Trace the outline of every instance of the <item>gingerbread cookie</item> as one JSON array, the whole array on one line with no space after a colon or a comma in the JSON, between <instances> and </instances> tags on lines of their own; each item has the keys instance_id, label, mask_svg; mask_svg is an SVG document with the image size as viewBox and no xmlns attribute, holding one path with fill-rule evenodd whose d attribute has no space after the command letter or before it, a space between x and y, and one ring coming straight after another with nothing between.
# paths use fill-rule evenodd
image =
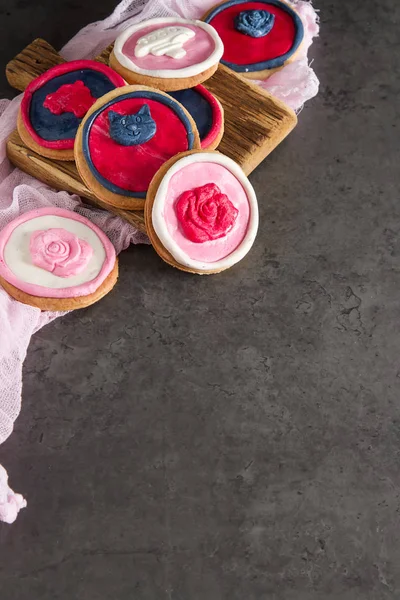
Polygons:
<instances>
[{"instance_id":1,"label":"gingerbread cookie","mask_svg":"<svg viewBox=\"0 0 400 600\"><path fill-rule=\"evenodd\" d=\"M114 89L125 85L123 78L109 67L96 61L84 60L78 60L55 66L31 82L26 89L22 100L17 123L18 131L21 138L27 146L42 156L59 160L74 160L73 150L76 133L83 117L99 97Z\"/></svg>"},{"instance_id":2,"label":"gingerbread cookie","mask_svg":"<svg viewBox=\"0 0 400 600\"><path fill-rule=\"evenodd\" d=\"M130 210L139 210L143 209L149 184L155 174L164 163L179 152L200 148L200 139L194 120L180 103L167 94L151 88L136 86L126 86L125 88L111 92L103 97L92 107L82 123L77 134L75 148L75 158L78 170L84 182L98 198L110 205Z\"/></svg>"},{"instance_id":3,"label":"gingerbread cookie","mask_svg":"<svg viewBox=\"0 0 400 600\"><path fill-rule=\"evenodd\" d=\"M71 211L52 207L34 210L23 214L8 224L0 233L0 283L10 295L21 302L44 310L63 311L89 306L107 294L115 285L118 275L118 265L114 247L106 235L96 226L87 219Z\"/></svg>"},{"instance_id":4,"label":"gingerbread cookie","mask_svg":"<svg viewBox=\"0 0 400 600\"><path fill-rule=\"evenodd\" d=\"M146 226L149 238L158 254L169 264L187 272L202 274L218 273L233 266L249 252L255 239L258 227L258 206L254 189L240 167L233 160L218 152L186 152L168 161L155 176L149 188L145 209Z\"/></svg>"},{"instance_id":5,"label":"gingerbread cookie","mask_svg":"<svg viewBox=\"0 0 400 600\"><path fill-rule=\"evenodd\" d=\"M223 45L215 29L204 22L172 17L151 19L132 26L127 29L116 39L113 51L110 57L110 65L125 78L128 83L151 86L166 91L174 91L195 86L210 78L216 70L223 53Z\"/></svg>"},{"instance_id":6,"label":"gingerbread cookie","mask_svg":"<svg viewBox=\"0 0 400 600\"><path fill-rule=\"evenodd\" d=\"M217 148L224 134L224 112L221 104L217 98L202 85L196 87L169 93L170 95L182 104L186 108L193 118L199 132L202 149L206 149L213 150Z\"/></svg>"},{"instance_id":7,"label":"gingerbread cookie","mask_svg":"<svg viewBox=\"0 0 400 600\"><path fill-rule=\"evenodd\" d=\"M224 52L221 63L250 79L265 79L278 69L282 68L286 63L294 60L304 38L304 26L298 13L286 2L279 0L226 0L211 9L202 19L216 29L224 44Z\"/></svg>"}]
</instances>

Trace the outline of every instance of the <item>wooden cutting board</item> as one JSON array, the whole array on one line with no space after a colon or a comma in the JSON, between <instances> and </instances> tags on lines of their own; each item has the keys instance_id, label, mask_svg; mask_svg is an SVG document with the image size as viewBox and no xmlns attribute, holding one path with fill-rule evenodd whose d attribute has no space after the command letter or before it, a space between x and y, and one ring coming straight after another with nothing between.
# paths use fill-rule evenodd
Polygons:
<instances>
[{"instance_id":1,"label":"wooden cutting board","mask_svg":"<svg viewBox=\"0 0 400 600\"><path fill-rule=\"evenodd\" d=\"M271 151L287 136L297 123L297 117L289 107L260 88L224 66L220 65L216 73L204 84L222 103L225 113L225 132L218 150L235 160L243 169L246 174L250 174ZM73 162L56 161L42 157L26 147L15 129L7 143L7 153L12 163L36 178L55 188L78 194L93 204L117 213L141 230L145 231L143 212L121 210L107 205L98 199L85 185L80 178ZM31 81L55 65L65 62L52 46L42 39L36 39L12 60L6 66L6 75L10 85L22 92ZM112 46L109 46L96 60L107 63Z\"/></svg>"}]
</instances>

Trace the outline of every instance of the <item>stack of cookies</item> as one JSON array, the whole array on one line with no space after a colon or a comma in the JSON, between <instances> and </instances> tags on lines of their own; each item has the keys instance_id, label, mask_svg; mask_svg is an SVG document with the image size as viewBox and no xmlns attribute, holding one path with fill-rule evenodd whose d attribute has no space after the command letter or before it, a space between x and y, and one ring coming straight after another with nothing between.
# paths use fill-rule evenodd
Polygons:
<instances>
[{"instance_id":1,"label":"stack of cookies","mask_svg":"<svg viewBox=\"0 0 400 600\"><path fill-rule=\"evenodd\" d=\"M54 160L75 160L80 176L88 188L105 204L127 210L144 210L148 236L162 260L180 269L199 274L217 273L232 266L245 256L254 242L258 225L258 208L254 190L240 167L231 159L216 151L224 132L224 112L221 103L207 88L207 81L216 71L220 62L249 79L264 79L293 59L300 48L304 34L302 22L292 6L281 0L228 0L212 8L200 21L172 17L151 19L129 27L116 39L108 66L96 61L75 61L56 66L32 82L25 91L18 119L18 131L25 144L39 154ZM43 297L57 299L74 298L65 288L84 296L86 304L107 292L116 280L116 263L98 230L55 211L54 215L32 215L28 223L15 223L0 244L0 278L10 292L28 302L40 288L40 268L44 272ZM32 237L15 265L11 259L17 238L14 229ZM65 250L67 267L72 256L73 268L62 268L62 254ZM71 302L56 302L55 306L61 310L70 306ZM63 285L68 278L74 279L74 285ZM31 263L26 269L21 263L25 260ZM99 285L90 286L90 276Z\"/></svg>"}]
</instances>

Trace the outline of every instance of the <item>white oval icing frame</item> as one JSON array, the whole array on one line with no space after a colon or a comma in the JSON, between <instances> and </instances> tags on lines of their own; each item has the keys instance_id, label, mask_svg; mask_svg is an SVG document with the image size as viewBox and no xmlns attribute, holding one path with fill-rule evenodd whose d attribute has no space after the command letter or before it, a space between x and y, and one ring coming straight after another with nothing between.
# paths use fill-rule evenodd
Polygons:
<instances>
[{"instance_id":1,"label":"white oval icing frame","mask_svg":"<svg viewBox=\"0 0 400 600\"><path fill-rule=\"evenodd\" d=\"M244 258L250 250L256 238L259 220L258 204L255 192L250 182L239 165L225 155L214 153L201 152L189 155L179 160L171 167L163 178L157 190L152 209L152 224L157 235L162 244L179 264L199 272L204 272L212 270L221 271L231 267ZM179 246L169 232L164 219L163 209L168 197L168 189L171 178L180 170L191 164L200 162L209 162L221 165L231 172L241 184L247 196L250 209L250 215L246 234L239 246L234 251L224 258L214 262L204 262L191 259Z\"/></svg>"},{"instance_id":2,"label":"white oval icing frame","mask_svg":"<svg viewBox=\"0 0 400 600\"><path fill-rule=\"evenodd\" d=\"M193 20L174 17L159 18L150 19L130 27L120 34L116 40L114 46L114 54L119 63L128 70L144 75L152 77L171 78L187 78L195 76L206 71L220 61L224 52L224 48L223 43L216 30L210 25L198 20ZM201 28L207 32L215 43L215 49L205 61L179 69L174 69L152 70L140 68L122 52L124 45L132 35L141 29L154 25L163 25L167 26L171 24L183 24L190 25Z\"/></svg>"},{"instance_id":3,"label":"white oval icing frame","mask_svg":"<svg viewBox=\"0 0 400 600\"><path fill-rule=\"evenodd\" d=\"M67 298L85 296L95 292L103 283L115 265L115 250L109 239L99 228L84 217L75 212L53 207L32 210L24 213L6 225L0 233L0 275L6 281L23 292L35 296L53 298ZM30 240L32 233L54 228L63 228L88 243L93 249L92 257L83 271L67 278L57 276L33 263L30 251Z\"/></svg>"}]
</instances>

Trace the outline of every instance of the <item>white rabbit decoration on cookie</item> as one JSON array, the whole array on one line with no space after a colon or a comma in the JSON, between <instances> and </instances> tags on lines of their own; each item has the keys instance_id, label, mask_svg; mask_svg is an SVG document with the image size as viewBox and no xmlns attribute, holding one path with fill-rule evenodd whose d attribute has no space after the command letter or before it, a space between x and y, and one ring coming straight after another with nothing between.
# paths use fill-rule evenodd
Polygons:
<instances>
[{"instance_id":1,"label":"white rabbit decoration on cookie","mask_svg":"<svg viewBox=\"0 0 400 600\"><path fill-rule=\"evenodd\" d=\"M180 59L187 55L183 45L196 35L194 31L186 27L180 26L171 26L155 30L142 37L137 41L135 49L135 56L141 58L151 54L154 56L161 56L165 55L175 59Z\"/></svg>"}]
</instances>

